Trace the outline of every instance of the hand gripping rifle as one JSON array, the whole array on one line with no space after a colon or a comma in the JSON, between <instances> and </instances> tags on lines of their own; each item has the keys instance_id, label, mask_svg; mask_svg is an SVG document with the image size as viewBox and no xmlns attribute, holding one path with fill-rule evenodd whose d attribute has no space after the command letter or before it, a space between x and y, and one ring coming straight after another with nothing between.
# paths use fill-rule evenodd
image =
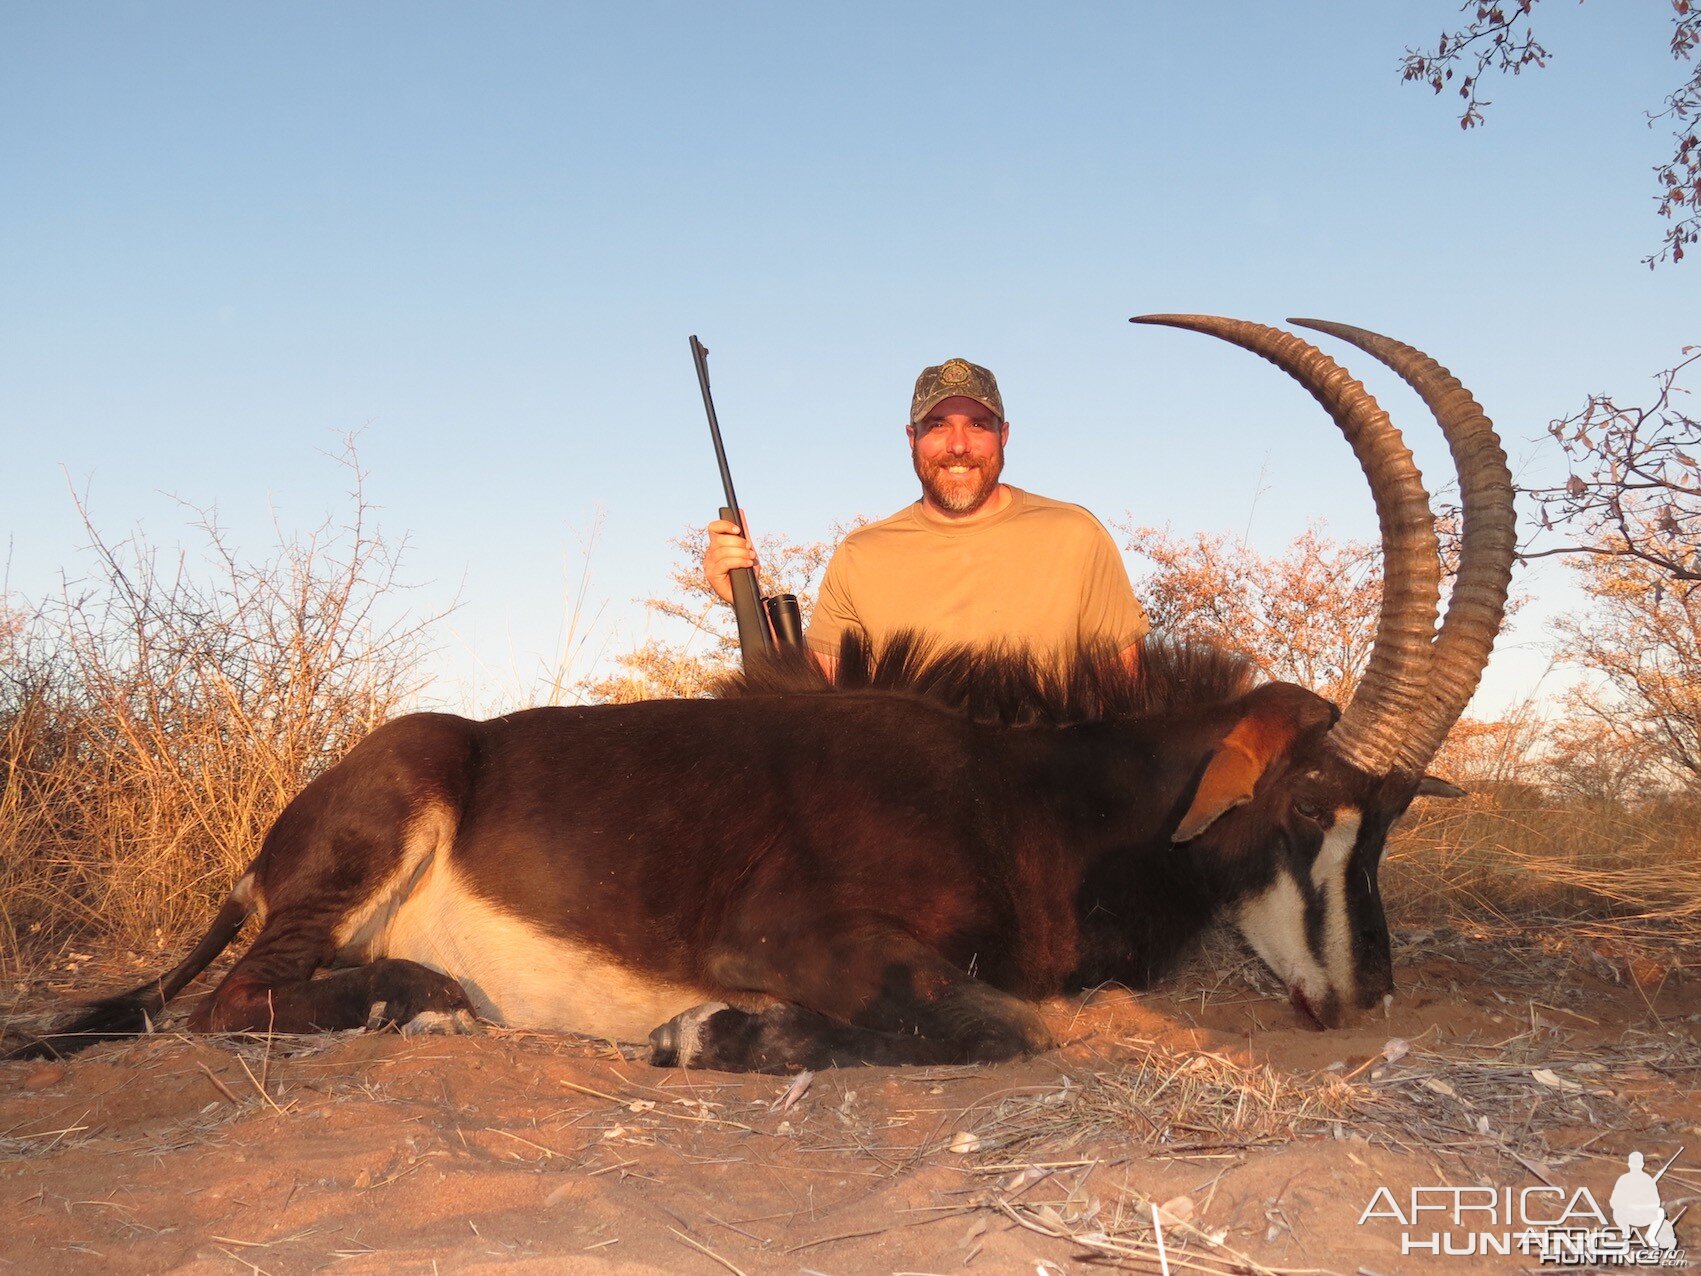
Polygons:
<instances>
[{"instance_id":1,"label":"hand gripping rifle","mask_svg":"<svg viewBox=\"0 0 1701 1276\"><path fill-rule=\"evenodd\" d=\"M742 660L747 669L755 655L772 651L776 647L798 647L804 643L796 595L782 594L763 599L760 595L754 569L738 568L731 571L730 578ZM746 534L740 512L711 394L707 363L708 350L695 334L689 339L722 481L726 504L719 511L720 518L738 524L741 534Z\"/></svg>"}]
</instances>

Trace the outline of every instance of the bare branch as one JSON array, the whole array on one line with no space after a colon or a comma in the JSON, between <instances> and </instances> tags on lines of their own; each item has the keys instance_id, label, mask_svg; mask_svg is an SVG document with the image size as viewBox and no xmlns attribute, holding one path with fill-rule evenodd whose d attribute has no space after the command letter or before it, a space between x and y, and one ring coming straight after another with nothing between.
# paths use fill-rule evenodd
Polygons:
<instances>
[{"instance_id":1,"label":"bare branch","mask_svg":"<svg viewBox=\"0 0 1701 1276\"><path fill-rule=\"evenodd\" d=\"M1686 347L1679 362L1656 376L1657 393L1648 407L1623 406L1607 395L1592 395L1581 411L1550 423L1549 432L1570 461L1571 473L1561 486L1525 489L1537 501L1539 526L1522 552L1524 558L1577 554L1635 559L1673 582L1701 582L1701 420L1686 410L1686 379L1701 362L1701 347ZM1567 538L1559 547L1542 544L1554 534Z\"/></svg>"}]
</instances>

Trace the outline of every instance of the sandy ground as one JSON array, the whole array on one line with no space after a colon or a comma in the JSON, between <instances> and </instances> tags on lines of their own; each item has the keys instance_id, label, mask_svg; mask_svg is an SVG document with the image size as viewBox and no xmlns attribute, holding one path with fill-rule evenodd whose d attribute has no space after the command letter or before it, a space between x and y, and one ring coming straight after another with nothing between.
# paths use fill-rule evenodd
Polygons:
<instances>
[{"instance_id":1,"label":"sandy ground","mask_svg":"<svg viewBox=\"0 0 1701 1276\"><path fill-rule=\"evenodd\" d=\"M1116 989L1046 1007L1062 1048L1019 1064L980 1068L843 1070L792 1089L784 1078L661 1071L603 1041L504 1031L454 1038L355 1033L264 1039L189 1038L173 1031L96 1047L68 1062L0 1064L0 1269L34 1272L443 1272L505 1267L553 1272L1081 1272L1116 1267L1159 1272L1154 1203L1172 1270L1480 1271L1536 1268L1534 1258L1432 1257L1401 1245L1442 1231L1456 1248L1504 1221L1434 1212L1409 1229L1387 1213L1360 1221L1381 1186L1403 1211L1415 1186L1587 1187L1604 1207L1629 1150L1644 1150L1651 1171L1686 1146L1660 1185L1672 1215L1701 1195L1701 983L1683 969L1642 970L1566 943L1409 931L1397 938L1402 994L1388 1013L1329 1034L1308 1031L1258 983L1257 967L1217 953L1163 992L1137 997ZM154 955L81 962L16 985L13 1025L40 1026L53 999L130 985L166 962ZM1692 1263L1701 1257L1701 1210L1676 1228Z\"/></svg>"}]
</instances>

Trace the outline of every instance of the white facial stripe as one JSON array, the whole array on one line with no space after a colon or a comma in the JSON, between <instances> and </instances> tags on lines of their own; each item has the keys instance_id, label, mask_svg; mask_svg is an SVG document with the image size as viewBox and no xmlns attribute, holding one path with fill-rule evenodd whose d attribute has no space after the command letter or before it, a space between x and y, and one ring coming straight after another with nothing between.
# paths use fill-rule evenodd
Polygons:
<instances>
[{"instance_id":1,"label":"white facial stripe","mask_svg":"<svg viewBox=\"0 0 1701 1276\"><path fill-rule=\"evenodd\" d=\"M1361 819L1360 812L1348 805L1335 811L1333 825L1325 834L1311 870L1312 884L1319 890L1324 890L1330 881L1341 878L1357 837Z\"/></svg>"},{"instance_id":2,"label":"white facial stripe","mask_svg":"<svg viewBox=\"0 0 1701 1276\"><path fill-rule=\"evenodd\" d=\"M1323 906L1322 957L1330 982L1344 1003L1351 1004L1354 996L1355 979L1349 915L1346 896L1345 878L1361 822L1361 814L1350 806L1335 811L1335 823L1326 833L1311 871L1312 883L1321 896Z\"/></svg>"},{"instance_id":3,"label":"white facial stripe","mask_svg":"<svg viewBox=\"0 0 1701 1276\"><path fill-rule=\"evenodd\" d=\"M1335 812L1335 824L1325 834L1309 876L1322 901L1322 952L1314 952L1307 939L1305 894L1294 876L1282 869L1269 889L1243 903L1238 910L1239 927L1250 946L1278 977L1317 1006L1326 1003L1332 990L1343 1004L1351 1004L1355 985L1350 923L1346 900L1345 877L1362 818L1356 808L1344 807Z\"/></svg>"},{"instance_id":4,"label":"white facial stripe","mask_svg":"<svg viewBox=\"0 0 1701 1276\"><path fill-rule=\"evenodd\" d=\"M1239 928L1253 950L1290 989L1299 989L1313 1004L1320 1005L1326 1001L1331 984L1327 974L1307 944L1305 922L1306 902L1298 883L1287 870L1280 870L1271 886L1262 893L1241 904L1238 911Z\"/></svg>"}]
</instances>

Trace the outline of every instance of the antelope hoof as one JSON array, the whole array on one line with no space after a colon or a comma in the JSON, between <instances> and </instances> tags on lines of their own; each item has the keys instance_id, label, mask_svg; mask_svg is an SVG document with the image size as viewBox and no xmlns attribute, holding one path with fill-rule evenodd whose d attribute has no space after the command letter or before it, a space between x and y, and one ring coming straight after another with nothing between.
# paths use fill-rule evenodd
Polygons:
<instances>
[{"instance_id":1,"label":"antelope hoof","mask_svg":"<svg viewBox=\"0 0 1701 1276\"><path fill-rule=\"evenodd\" d=\"M424 1035L477 1035L483 1031L474 1016L468 1010L458 1009L450 1012L430 1010L423 1011L401 1026L400 1033L405 1037Z\"/></svg>"},{"instance_id":2,"label":"antelope hoof","mask_svg":"<svg viewBox=\"0 0 1701 1276\"><path fill-rule=\"evenodd\" d=\"M728 1008L724 1003L708 1002L681 1013L654 1030L650 1036L651 1048L650 1062L656 1067L688 1067L700 1056L703 1025L715 1014Z\"/></svg>"}]
</instances>

